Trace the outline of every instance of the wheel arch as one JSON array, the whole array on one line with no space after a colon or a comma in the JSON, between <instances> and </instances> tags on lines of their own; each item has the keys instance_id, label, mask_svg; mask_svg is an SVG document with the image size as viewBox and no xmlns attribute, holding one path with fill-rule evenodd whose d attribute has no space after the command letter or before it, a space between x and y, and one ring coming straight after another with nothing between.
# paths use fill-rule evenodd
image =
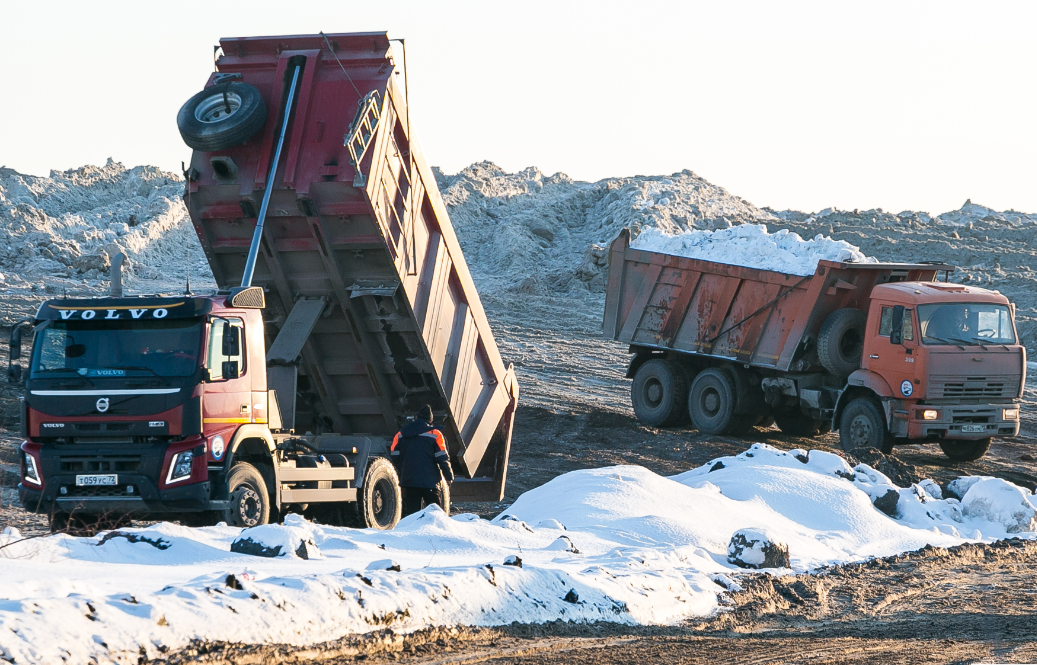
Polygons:
<instances>
[{"instance_id":1,"label":"wheel arch","mask_svg":"<svg viewBox=\"0 0 1037 665\"><path fill-rule=\"evenodd\" d=\"M885 403L894 395L885 380L880 376L867 370L858 370L851 375L848 381L849 386L840 393L834 410L832 424L832 431L839 431L841 418L846 406L854 400L862 397L869 398L876 402L882 412L886 416L888 428L889 413Z\"/></svg>"},{"instance_id":2,"label":"wheel arch","mask_svg":"<svg viewBox=\"0 0 1037 665\"><path fill-rule=\"evenodd\" d=\"M239 427L235 432L229 445L224 465L224 478L228 475L235 461L245 461L256 467L263 476L268 486L268 492L274 499L273 505L279 506L279 497L276 464L274 464L274 451L276 447L268 428L262 425L248 424Z\"/></svg>"}]
</instances>

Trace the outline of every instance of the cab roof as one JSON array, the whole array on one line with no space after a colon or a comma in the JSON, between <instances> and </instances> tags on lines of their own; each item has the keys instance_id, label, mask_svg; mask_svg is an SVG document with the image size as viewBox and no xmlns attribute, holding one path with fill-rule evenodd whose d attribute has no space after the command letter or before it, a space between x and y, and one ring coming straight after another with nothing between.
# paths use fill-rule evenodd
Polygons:
<instances>
[{"instance_id":1,"label":"cab roof","mask_svg":"<svg viewBox=\"0 0 1037 665\"><path fill-rule=\"evenodd\" d=\"M889 300L910 305L938 302L979 302L1009 305L1008 298L997 291L966 285L944 282L897 282L878 285L873 288L871 298Z\"/></svg>"}]
</instances>

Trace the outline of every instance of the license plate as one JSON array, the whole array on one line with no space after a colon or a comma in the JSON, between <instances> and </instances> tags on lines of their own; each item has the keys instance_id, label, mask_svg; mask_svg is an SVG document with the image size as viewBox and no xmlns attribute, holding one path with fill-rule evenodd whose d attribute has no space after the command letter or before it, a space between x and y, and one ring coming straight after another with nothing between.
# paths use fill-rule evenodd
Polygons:
<instances>
[{"instance_id":1,"label":"license plate","mask_svg":"<svg viewBox=\"0 0 1037 665\"><path fill-rule=\"evenodd\" d=\"M985 432L987 426L980 424L967 424L962 426L962 432L967 433L980 433Z\"/></svg>"},{"instance_id":2,"label":"license plate","mask_svg":"<svg viewBox=\"0 0 1037 665\"><path fill-rule=\"evenodd\" d=\"M118 484L118 478L117 474L100 474L96 475L76 475L76 486L113 486Z\"/></svg>"}]
</instances>

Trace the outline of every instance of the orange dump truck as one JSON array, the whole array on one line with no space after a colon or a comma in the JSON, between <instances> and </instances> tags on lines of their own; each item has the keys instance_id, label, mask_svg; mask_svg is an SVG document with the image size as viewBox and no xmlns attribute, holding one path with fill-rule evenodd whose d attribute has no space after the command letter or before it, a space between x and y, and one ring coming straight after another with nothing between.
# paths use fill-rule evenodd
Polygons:
<instances>
[{"instance_id":1,"label":"orange dump truck","mask_svg":"<svg viewBox=\"0 0 1037 665\"><path fill-rule=\"evenodd\" d=\"M806 436L838 430L845 450L869 446L888 452L898 443L937 442L951 459L972 461L986 453L992 437L1012 437L1019 433L1019 403L1025 379L1026 357L1015 330L1013 305L1000 292L934 280L956 268L938 263L903 264L820 261L813 275L801 276L681 257L630 248L630 231L624 230L611 246L603 330L606 337L629 344L633 357L627 372L634 412L643 423L661 428L690 422L703 433L747 434L753 427L775 422L784 433Z\"/></svg>"}]
</instances>

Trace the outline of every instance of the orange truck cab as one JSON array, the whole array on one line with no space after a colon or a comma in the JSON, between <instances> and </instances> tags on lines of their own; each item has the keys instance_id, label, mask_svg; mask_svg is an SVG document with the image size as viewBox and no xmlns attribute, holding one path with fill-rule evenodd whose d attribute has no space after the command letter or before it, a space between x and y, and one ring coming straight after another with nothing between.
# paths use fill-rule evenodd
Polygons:
<instances>
[{"instance_id":1,"label":"orange truck cab","mask_svg":"<svg viewBox=\"0 0 1037 665\"><path fill-rule=\"evenodd\" d=\"M873 393L881 398L890 438L939 441L950 457L974 457L981 448L984 452L992 436L1016 436L1019 432L1019 403L1025 378L1026 356L1014 327L1014 306L1000 293L976 287L938 282L902 282L876 286L872 292L860 369L850 375L834 417L842 422L846 406L856 397ZM865 419L849 419L840 423L861 439L867 438Z\"/></svg>"}]
</instances>

